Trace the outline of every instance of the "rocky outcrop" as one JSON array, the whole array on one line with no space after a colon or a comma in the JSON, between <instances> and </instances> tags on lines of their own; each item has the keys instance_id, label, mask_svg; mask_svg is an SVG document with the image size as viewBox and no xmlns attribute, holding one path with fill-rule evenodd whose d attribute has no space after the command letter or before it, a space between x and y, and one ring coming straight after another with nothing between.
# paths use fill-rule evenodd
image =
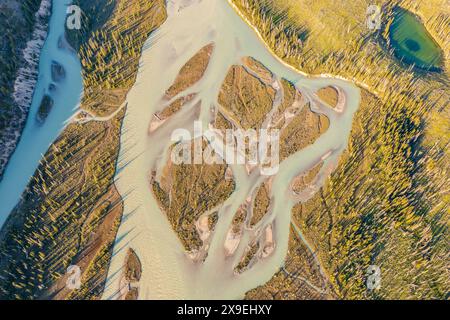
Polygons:
<instances>
[{"instance_id":1,"label":"rocky outcrop","mask_svg":"<svg viewBox=\"0 0 450 320\"><path fill-rule=\"evenodd\" d=\"M55 82L59 82L65 79L66 73L64 68L62 65L55 61L52 61L51 70L51 76L53 81Z\"/></svg>"},{"instance_id":2,"label":"rocky outcrop","mask_svg":"<svg viewBox=\"0 0 450 320\"><path fill-rule=\"evenodd\" d=\"M51 111L54 103L53 99L48 95L44 95L43 99L42 100L36 116L36 121L37 119L38 123L43 124Z\"/></svg>"}]
</instances>

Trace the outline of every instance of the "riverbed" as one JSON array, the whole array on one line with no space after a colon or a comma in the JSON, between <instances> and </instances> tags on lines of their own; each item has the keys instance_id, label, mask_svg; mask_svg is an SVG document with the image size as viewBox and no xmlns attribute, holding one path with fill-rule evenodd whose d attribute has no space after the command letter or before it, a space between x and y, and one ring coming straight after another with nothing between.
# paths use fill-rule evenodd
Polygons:
<instances>
[{"instance_id":1,"label":"riverbed","mask_svg":"<svg viewBox=\"0 0 450 320\"><path fill-rule=\"evenodd\" d=\"M116 178L116 186L124 201L124 215L117 235L103 299L121 299L123 268L128 248L133 248L142 263L142 276L138 284L140 299L242 299L246 292L269 281L283 265L287 253L291 218L291 210L295 203L308 201L313 192L295 196L290 192L290 183L298 175L309 170L322 160L324 164L318 176L317 189L324 183L328 175L337 165L338 159L347 146L352 124L353 115L360 103L360 91L353 83L330 77L310 77L287 65L274 56L257 34L226 0L170 0L168 4L168 20L145 42L136 83L127 96L127 109L121 132L121 147ZM206 258L202 262L194 261L185 251L174 231L152 195L148 177L152 170L160 172L165 162L172 131L181 128L192 131L193 121L200 120L206 129L213 119L210 110L218 106L217 97L229 68L248 55L259 61L279 79L283 78L293 83L311 103L314 111L326 115L330 121L330 127L315 143L292 155L281 163L277 174L273 177L271 193L272 203L271 209L253 229L244 229L233 257L226 256L224 248L234 214L265 178L256 171L250 174L240 165L231 166L236 185L235 192L218 208L219 219L208 241ZM161 100L185 63L202 48L214 42L214 50L202 79L182 94L198 93L195 100L168 120L154 132L149 134L149 125L155 112L161 110ZM240 274L234 273L233 266L251 240L269 232L275 244L272 252L259 258L251 268ZM318 102L314 92L325 86L338 86L345 95L345 102L337 111ZM194 107L199 101L201 106L199 111Z\"/></svg>"}]
</instances>

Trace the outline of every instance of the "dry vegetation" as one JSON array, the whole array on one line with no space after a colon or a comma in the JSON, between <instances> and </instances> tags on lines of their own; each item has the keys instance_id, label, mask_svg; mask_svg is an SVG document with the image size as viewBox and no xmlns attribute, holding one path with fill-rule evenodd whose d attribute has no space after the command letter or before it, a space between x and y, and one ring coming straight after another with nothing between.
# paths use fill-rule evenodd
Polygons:
<instances>
[{"instance_id":1,"label":"dry vegetation","mask_svg":"<svg viewBox=\"0 0 450 320\"><path fill-rule=\"evenodd\" d=\"M182 92L196 83L202 78L210 61L210 57L214 48L214 44L209 44L203 48L192 57L181 69L175 81L172 85L166 92L166 98L170 99Z\"/></svg>"},{"instance_id":2,"label":"dry vegetation","mask_svg":"<svg viewBox=\"0 0 450 320\"><path fill-rule=\"evenodd\" d=\"M272 108L273 103L275 96L275 91L274 89L246 71L244 67L240 66L233 66L227 75L219 95L219 103L223 108L226 113L237 122L242 129L256 129L260 128L268 113Z\"/></svg>"},{"instance_id":3,"label":"dry vegetation","mask_svg":"<svg viewBox=\"0 0 450 320\"><path fill-rule=\"evenodd\" d=\"M212 52L214 48L214 44L209 44L203 48L198 52L182 67L173 84L167 89L164 97L164 101L170 101L175 97L199 81L203 76L209 63ZM157 114L157 117L162 120L166 119L178 112L181 108L195 97L195 92L181 97L180 97L174 101Z\"/></svg>"},{"instance_id":4,"label":"dry vegetation","mask_svg":"<svg viewBox=\"0 0 450 320\"><path fill-rule=\"evenodd\" d=\"M296 177L292 183L292 190L297 193L301 192L303 190L314 182L314 180L319 172L323 165L322 161L314 167L312 169L305 173Z\"/></svg>"},{"instance_id":5,"label":"dry vegetation","mask_svg":"<svg viewBox=\"0 0 450 320\"><path fill-rule=\"evenodd\" d=\"M280 159L281 161L285 159L289 156L303 149L307 146L313 144L317 138L327 130L329 125L329 121L327 117L321 114L317 114L311 111L308 104L306 104L282 132L280 138Z\"/></svg>"},{"instance_id":6,"label":"dry vegetation","mask_svg":"<svg viewBox=\"0 0 450 320\"><path fill-rule=\"evenodd\" d=\"M333 87L327 87L325 88L319 89L317 92L317 96L324 102L328 104L330 106L334 108L337 104L338 102L339 94L337 90Z\"/></svg>"},{"instance_id":7,"label":"dry vegetation","mask_svg":"<svg viewBox=\"0 0 450 320\"><path fill-rule=\"evenodd\" d=\"M204 164L200 165L175 165L168 163L160 183L153 181L153 192L160 206L167 216L169 221L176 232L187 251L191 251L200 247L202 243L196 229L195 224L201 215L213 209L225 201L231 194L234 190L234 182L225 178L226 165L208 165Z\"/></svg>"},{"instance_id":8,"label":"dry vegetation","mask_svg":"<svg viewBox=\"0 0 450 320\"><path fill-rule=\"evenodd\" d=\"M253 209L252 216L250 222L250 226L252 226L258 223L264 216L267 212L270 204L270 192L269 187L266 182L257 189L253 204Z\"/></svg>"},{"instance_id":9,"label":"dry vegetation","mask_svg":"<svg viewBox=\"0 0 450 320\"><path fill-rule=\"evenodd\" d=\"M302 299L306 300L323 299L333 299L337 297L323 272L314 254L305 245L294 228L291 228L289 243L289 257L284 266L265 286L252 290L247 293L246 299L257 299L270 300L274 299L281 300L295 300Z\"/></svg>"}]
</instances>

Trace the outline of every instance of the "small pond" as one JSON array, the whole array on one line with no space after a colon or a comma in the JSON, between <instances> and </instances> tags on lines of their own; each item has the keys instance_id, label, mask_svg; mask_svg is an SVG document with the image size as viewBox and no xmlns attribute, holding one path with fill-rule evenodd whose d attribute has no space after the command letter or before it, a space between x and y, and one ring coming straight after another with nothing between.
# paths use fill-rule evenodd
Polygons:
<instances>
[{"instance_id":1,"label":"small pond","mask_svg":"<svg viewBox=\"0 0 450 320\"><path fill-rule=\"evenodd\" d=\"M394 20L389 29L389 33L391 44L394 49L394 54L397 58L410 65L415 64L418 68L433 71L440 71L443 64L443 56L442 51L438 44L437 44L421 22L414 14L402 8L398 7L394 9Z\"/></svg>"}]
</instances>

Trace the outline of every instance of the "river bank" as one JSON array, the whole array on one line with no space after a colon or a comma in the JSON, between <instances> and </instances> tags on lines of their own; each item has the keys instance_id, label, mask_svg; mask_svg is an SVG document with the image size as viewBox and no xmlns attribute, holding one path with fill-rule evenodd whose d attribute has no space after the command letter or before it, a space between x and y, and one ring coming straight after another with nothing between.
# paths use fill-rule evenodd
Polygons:
<instances>
[{"instance_id":1,"label":"river bank","mask_svg":"<svg viewBox=\"0 0 450 320\"><path fill-rule=\"evenodd\" d=\"M97 101L98 105L108 108L109 114L107 119L85 123L74 122L71 115L78 112L66 100L64 106L69 115L62 120L63 129L52 143L41 159L20 201L1 230L0 253L0 297L7 299L97 299L102 292L111 253L110 247L115 238L116 231L122 215L121 200L114 188L113 180L119 144L119 132L123 115L119 93L127 91L126 84L116 81L117 68L125 68L121 75L132 82L138 61L134 51L139 51L148 35L166 16L160 1L151 3L145 0L130 2L125 0L114 3L113 10L106 14L103 10L110 1L99 0L94 3L90 0L76 1L88 18L97 18L100 10L104 15L103 24L83 24L86 28L81 31L68 31L68 39L81 58L83 71L93 67L105 72L105 80L120 88L116 90L96 87L103 94ZM73 74L73 69L66 67L73 60L67 58L54 60L64 67L66 77L55 84L59 93L54 95L55 104L41 129L55 121L59 124L58 118L53 117L56 105L60 98L67 98L63 93L73 93L74 87L64 87L72 81L81 78ZM123 51L115 51L121 58L105 69L103 56L88 54L89 46L98 41L106 46L118 46ZM67 267L73 264L81 265L83 285L79 292L66 289ZM58 46L60 51L77 58L68 45L61 46L61 38L53 39L52 46ZM62 14L56 17L62 27L53 29L64 33L65 3L58 1ZM53 59L49 56L43 77L51 80L51 67ZM80 109L90 109L95 100L81 101ZM83 81L100 73L95 70L83 73ZM92 32L100 27L108 35L106 44L101 34ZM133 43L127 42L125 35L132 35ZM107 105L102 103L105 96L111 97ZM131 20L123 18L134 14L137 20ZM113 23L115 17L120 23ZM91 93L91 87L84 88ZM19 172L14 173L20 178Z\"/></svg>"},{"instance_id":2,"label":"river bank","mask_svg":"<svg viewBox=\"0 0 450 320\"><path fill-rule=\"evenodd\" d=\"M30 180L38 166L42 157L47 151L49 147L56 139L66 125L66 122L74 112L78 105L82 94L81 66L77 56L70 47L61 47L60 44L65 36L66 7L72 0L56 1L53 6L49 24L49 32L40 53L39 66L39 79L33 91L30 87L32 78L26 81L19 81L17 85L17 98L24 103L29 99L27 95L32 95L32 100L23 132L0 182L0 201L3 205L0 209L0 227L4 222L10 213L18 203ZM44 122L37 121L41 104L45 96L51 97L53 101L51 110L47 115ZM63 67L67 76L59 82L53 82L51 70L55 60ZM20 94L25 85L25 95ZM37 46L30 46L36 50Z\"/></svg>"},{"instance_id":3,"label":"river bank","mask_svg":"<svg viewBox=\"0 0 450 320\"><path fill-rule=\"evenodd\" d=\"M19 142L31 105L33 93L38 79L39 63L42 48L46 39L49 19L51 14L51 0L42 0L39 5L39 1L28 1L18 4L13 1L7 1L2 8L2 15L6 15L5 20L7 26L1 26L5 33L9 35L12 43L5 43L2 49L1 64L2 73L0 98L4 104L0 114L0 182L9 159ZM37 5L37 11L32 13L31 20L27 17ZM27 34L22 36L22 29L31 31Z\"/></svg>"},{"instance_id":4,"label":"river bank","mask_svg":"<svg viewBox=\"0 0 450 320\"><path fill-rule=\"evenodd\" d=\"M124 201L124 218L118 232L103 299L121 299L122 270L128 248L132 248L142 263L142 274L138 285L139 299L214 298L236 299L244 297L246 292L269 281L283 264L288 249L290 210L295 203L289 194L289 184L293 177L308 170L323 158L325 162L323 172L333 167L346 145L352 123L352 116L359 104L359 91L353 84L337 79L305 76L279 61L226 1L191 1L187 6L185 2L174 10L163 25L148 39L142 54L139 72L136 83L127 97L127 107L121 134L121 148L116 179L116 186ZM236 185L235 191L225 202L217 206L218 221L201 251L207 252L205 260L193 261L184 249L152 192L148 178L154 170L156 178L161 177L170 144L171 132L178 127L191 131L191 123L198 118L205 127L214 121L212 110L218 106L217 99L224 80L231 66L239 63L243 57L253 57L274 74L277 79L283 78L289 81L314 104L314 110L327 115L330 120L330 127L315 143L292 155L280 164L280 171L274 178L271 191L272 204L270 209L254 229L243 229L238 246L225 261L222 250L235 213L264 179L254 172L248 175L246 169L239 166L231 166ZM215 45L209 64L201 80L178 95L174 99L196 92L196 97L156 129L149 134L149 128L154 114L163 108L161 100L185 63L198 52L210 43ZM240 274L234 274L233 266L251 241L262 241L267 234L267 240L275 243L273 251L268 250L257 259L252 267ZM344 89L348 101L340 114L314 100L313 91L333 84Z\"/></svg>"},{"instance_id":5,"label":"river bank","mask_svg":"<svg viewBox=\"0 0 450 320\"><path fill-rule=\"evenodd\" d=\"M445 222L448 218L448 202L439 190L448 185L448 134L439 128L448 127L448 71L440 74L415 71L400 64L379 44L387 34L383 24L380 34L366 29L365 5L362 9L359 2L348 3L342 11L340 5L318 0L310 10L324 12L322 24L315 22L315 16L305 9L307 1L275 0L269 8L260 6L261 2L252 0L234 0L249 19L263 32L263 36L279 56L309 72L339 74L363 88L361 105L355 117L348 149L344 154L336 171L320 192L308 203L294 207L294 219L315 251L328 274L338 296L348 299L396 299L400 297L419 298L443 298L448 281L442 276L446 271L444 259L438 258L421 262L422 272L415 268L421 250L413 245L415 238L430 228L442 231L435 235L436 239L446 232ZM396 3L385 1L380 3L384 16L397 4L420 16L426 27L444 50L448 61L448 15L442 14L447 7L444 1L422 3L407 0ZM298 56L281 50L286 39L283 30L304 26L315 36L303 42L303 49ZM388 281L377 294L367 291L363 278L369 261L379 264L384 271L384 277ZM252 297L283 297L286 292L301 287L301 282L286 291L283 273L279 273L273 281L255 291ZM444 256L443 243L423 240L436 256ZM263 13L269 11L275 14L283 14L281 21L274 21ZM276 6L290 3L289 14L285 16ZM398 274L406 271L410 275L400 280ZM420 212L420 223L412 212ZM297 43L295 35L286 42ZM400 202L409 204L406 206L396 206Z\"/></svg>"}]
</instances>

